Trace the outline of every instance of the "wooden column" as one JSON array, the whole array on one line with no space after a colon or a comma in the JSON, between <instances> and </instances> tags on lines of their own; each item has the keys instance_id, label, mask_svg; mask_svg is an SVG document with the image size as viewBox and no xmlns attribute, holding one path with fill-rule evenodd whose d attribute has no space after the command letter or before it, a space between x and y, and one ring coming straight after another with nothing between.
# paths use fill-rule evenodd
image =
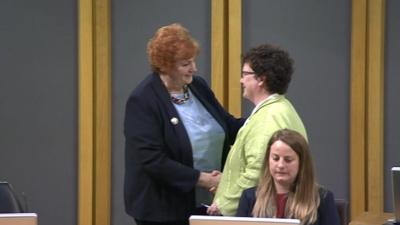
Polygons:
<instances>
[{"instance_id":1,"label":"wooden column","mask_svg":"<svg viewBox=\"0 0 400 225\"><path fill-rule=\"evenodd\" d=\"M240 83L241 69L241 50L242 46L241 29L241 8L242 4L241 0L212 0L212 31L211 58L212 88L218 99L225 108L231 113L236 116L241 116L241 87Z\"/></svg>"},{"instance_id":2,"label":"wooden column","mask_svg":"<svg viewBox=\"0 0 400 225\"><path fill-rule=\"evenodd\" d=\"M383 136L384 128L384 31L385 5L383 0L368 0L368 27L367 38L368 42L367 53L367 94L368 98L367 105L367 163L368 170L367 171L368 180L367 211L375 213L383 213L384 189L383 185L384 181L383 159L384 161L384 141Z\"/></svg>"},{"instance_id":3,"label":"wooden column","mask_svg":"<svg viewBox=\"0 0 400 225\"><path fill-rule=\"evenodd\" d=\"M352 25L351 48L351 85L350 112L350 168L350 196L351 216L353 218L366 210L366 170L366 152L365 154L366 145L366 71L367 23L367 0L352 0Z\"/></svg>"},{"instance_id":4,"label":"wooden column","mask_svg":"<svg viewBox=\"0 0 400 225\"><path fill-rule=\"evenodd\" d=\"M212 0L211 3L212 14L211 41L211 86L217 98L226 109L228 105L228 72L227 68L228 58L227 31L226 21L227 7L227 0Z\"/></svg>"},{"instance_id":5,"label":"wooden column","mask_svg":"<svg viewBox=\"0 0 400 225\"><path fill-rule=\"evenodd\" d=\"M78 225L109 225L111 216L110 200L111 196L110 190L111 188L111 57L110 12L110 0L79 0L79 110L79 169L78 204Z\"/></svg>"},{"instance_id":6,"label":"wooden column","mask_svg":"<svg viewBox=\"0 0 400 225\"><path fill-rule=\"evenodd\" d=\"M228 108L230 112L237 117L241 116L242 97L240 80L241 74L241 65L242 43L242 30L241 26L242 22L242 0L229 0L228 9L228 48L229 52L228 57L228 75L229 79L228 84L228 94L229 92Z\"/></svg>"},{"instance_id":7,"label":"wooden column","mask_svg":"<svg viewBox=\"0 0 400 225\"><path fill-rule=\"evenodd\" d=\"M353 0L352 11L352 43L351 66L351 112L350 139L351 187L350 194L351 216L353 219L365 211L373 213L383 213L383 204L384 194L383 192L384 174L383 166L384 154L384 64L385 0Z\"/></svg>"}]
</instances>

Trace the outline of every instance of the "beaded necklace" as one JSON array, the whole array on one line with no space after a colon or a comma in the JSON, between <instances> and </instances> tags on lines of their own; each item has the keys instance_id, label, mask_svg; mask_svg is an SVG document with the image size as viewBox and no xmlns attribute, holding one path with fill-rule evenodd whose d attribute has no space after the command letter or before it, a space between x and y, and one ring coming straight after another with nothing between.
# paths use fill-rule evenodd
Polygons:
<instances>
[{"instance_id":1,"label":"beaded necklace","mask_svg":"<svg viewBox=\"0 0 400 225\"><path fill-rule=\"evenodd\" d=\"M189 90L188 92L188 87L185 85L183 88L184 92L183 94L183 98L179 98L172 95L171 94L171 99L173 103L180 105L183 104L190 99Z\"/></svg>"}]
</instances>

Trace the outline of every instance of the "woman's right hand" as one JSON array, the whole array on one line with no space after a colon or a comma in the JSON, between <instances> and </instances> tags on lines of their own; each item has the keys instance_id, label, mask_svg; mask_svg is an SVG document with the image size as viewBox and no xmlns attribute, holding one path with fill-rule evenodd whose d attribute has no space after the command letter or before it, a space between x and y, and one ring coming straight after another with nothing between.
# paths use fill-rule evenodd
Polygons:
<instances>
[{"instance_id":1,"label":"woman's right hand","mask_svg":"<svg viewBox=\"0 0 400 225\"><path fill-rule=\"evenodd\" d=\"M220 171L215 170L209 173L207 172L201 172L199 177L197 185L202 187L209 191L213 190L217 190L216 189L218 185L222 174Z\"/></svg>"}]
</instances>

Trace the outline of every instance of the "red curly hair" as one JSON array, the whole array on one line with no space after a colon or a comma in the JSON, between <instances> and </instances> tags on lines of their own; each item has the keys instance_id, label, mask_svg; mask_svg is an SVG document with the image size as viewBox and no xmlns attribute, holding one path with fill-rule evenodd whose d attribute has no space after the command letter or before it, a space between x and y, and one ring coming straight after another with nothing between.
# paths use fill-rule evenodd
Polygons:
<instances>
[{"instance_id":1,"label":"red curly hair","mask_svg":"<svg viewBox=\"0 0 400 225\"><path fill-rule=\"evenodd\" d=\"M149 41L147 47L147 52L151 67L154 72L168 74L175 69L177 61L189 59L194 57L198 55L200 49L197 41L191 37L189 31L181 25L177 23L175 23L159 28L152 38Z\"/></svg>"}]
</instances>

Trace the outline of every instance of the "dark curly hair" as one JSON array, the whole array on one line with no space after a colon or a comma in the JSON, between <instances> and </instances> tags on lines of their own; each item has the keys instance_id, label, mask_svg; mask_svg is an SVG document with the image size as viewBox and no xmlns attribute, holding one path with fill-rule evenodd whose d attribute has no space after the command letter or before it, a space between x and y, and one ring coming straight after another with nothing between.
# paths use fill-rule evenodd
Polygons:
<instances>
[{"instance_id":1,"label":"dark curly hair","mask_svg":"<svg viewBox=\"0 0 400 225\"><path fill-rule=\"evenodd\" d=\"M265 87L268 92L273 93L284 94L287 90L294 70L293 67L294 62L290 57L288 53L280 47L268 44L264 44L257 47L250 49L247 53L243 55L243 63L249 63L249 65L253 70L257 74L254 74L258 77L266 77Z\"/></svg>"}]
</instances>

